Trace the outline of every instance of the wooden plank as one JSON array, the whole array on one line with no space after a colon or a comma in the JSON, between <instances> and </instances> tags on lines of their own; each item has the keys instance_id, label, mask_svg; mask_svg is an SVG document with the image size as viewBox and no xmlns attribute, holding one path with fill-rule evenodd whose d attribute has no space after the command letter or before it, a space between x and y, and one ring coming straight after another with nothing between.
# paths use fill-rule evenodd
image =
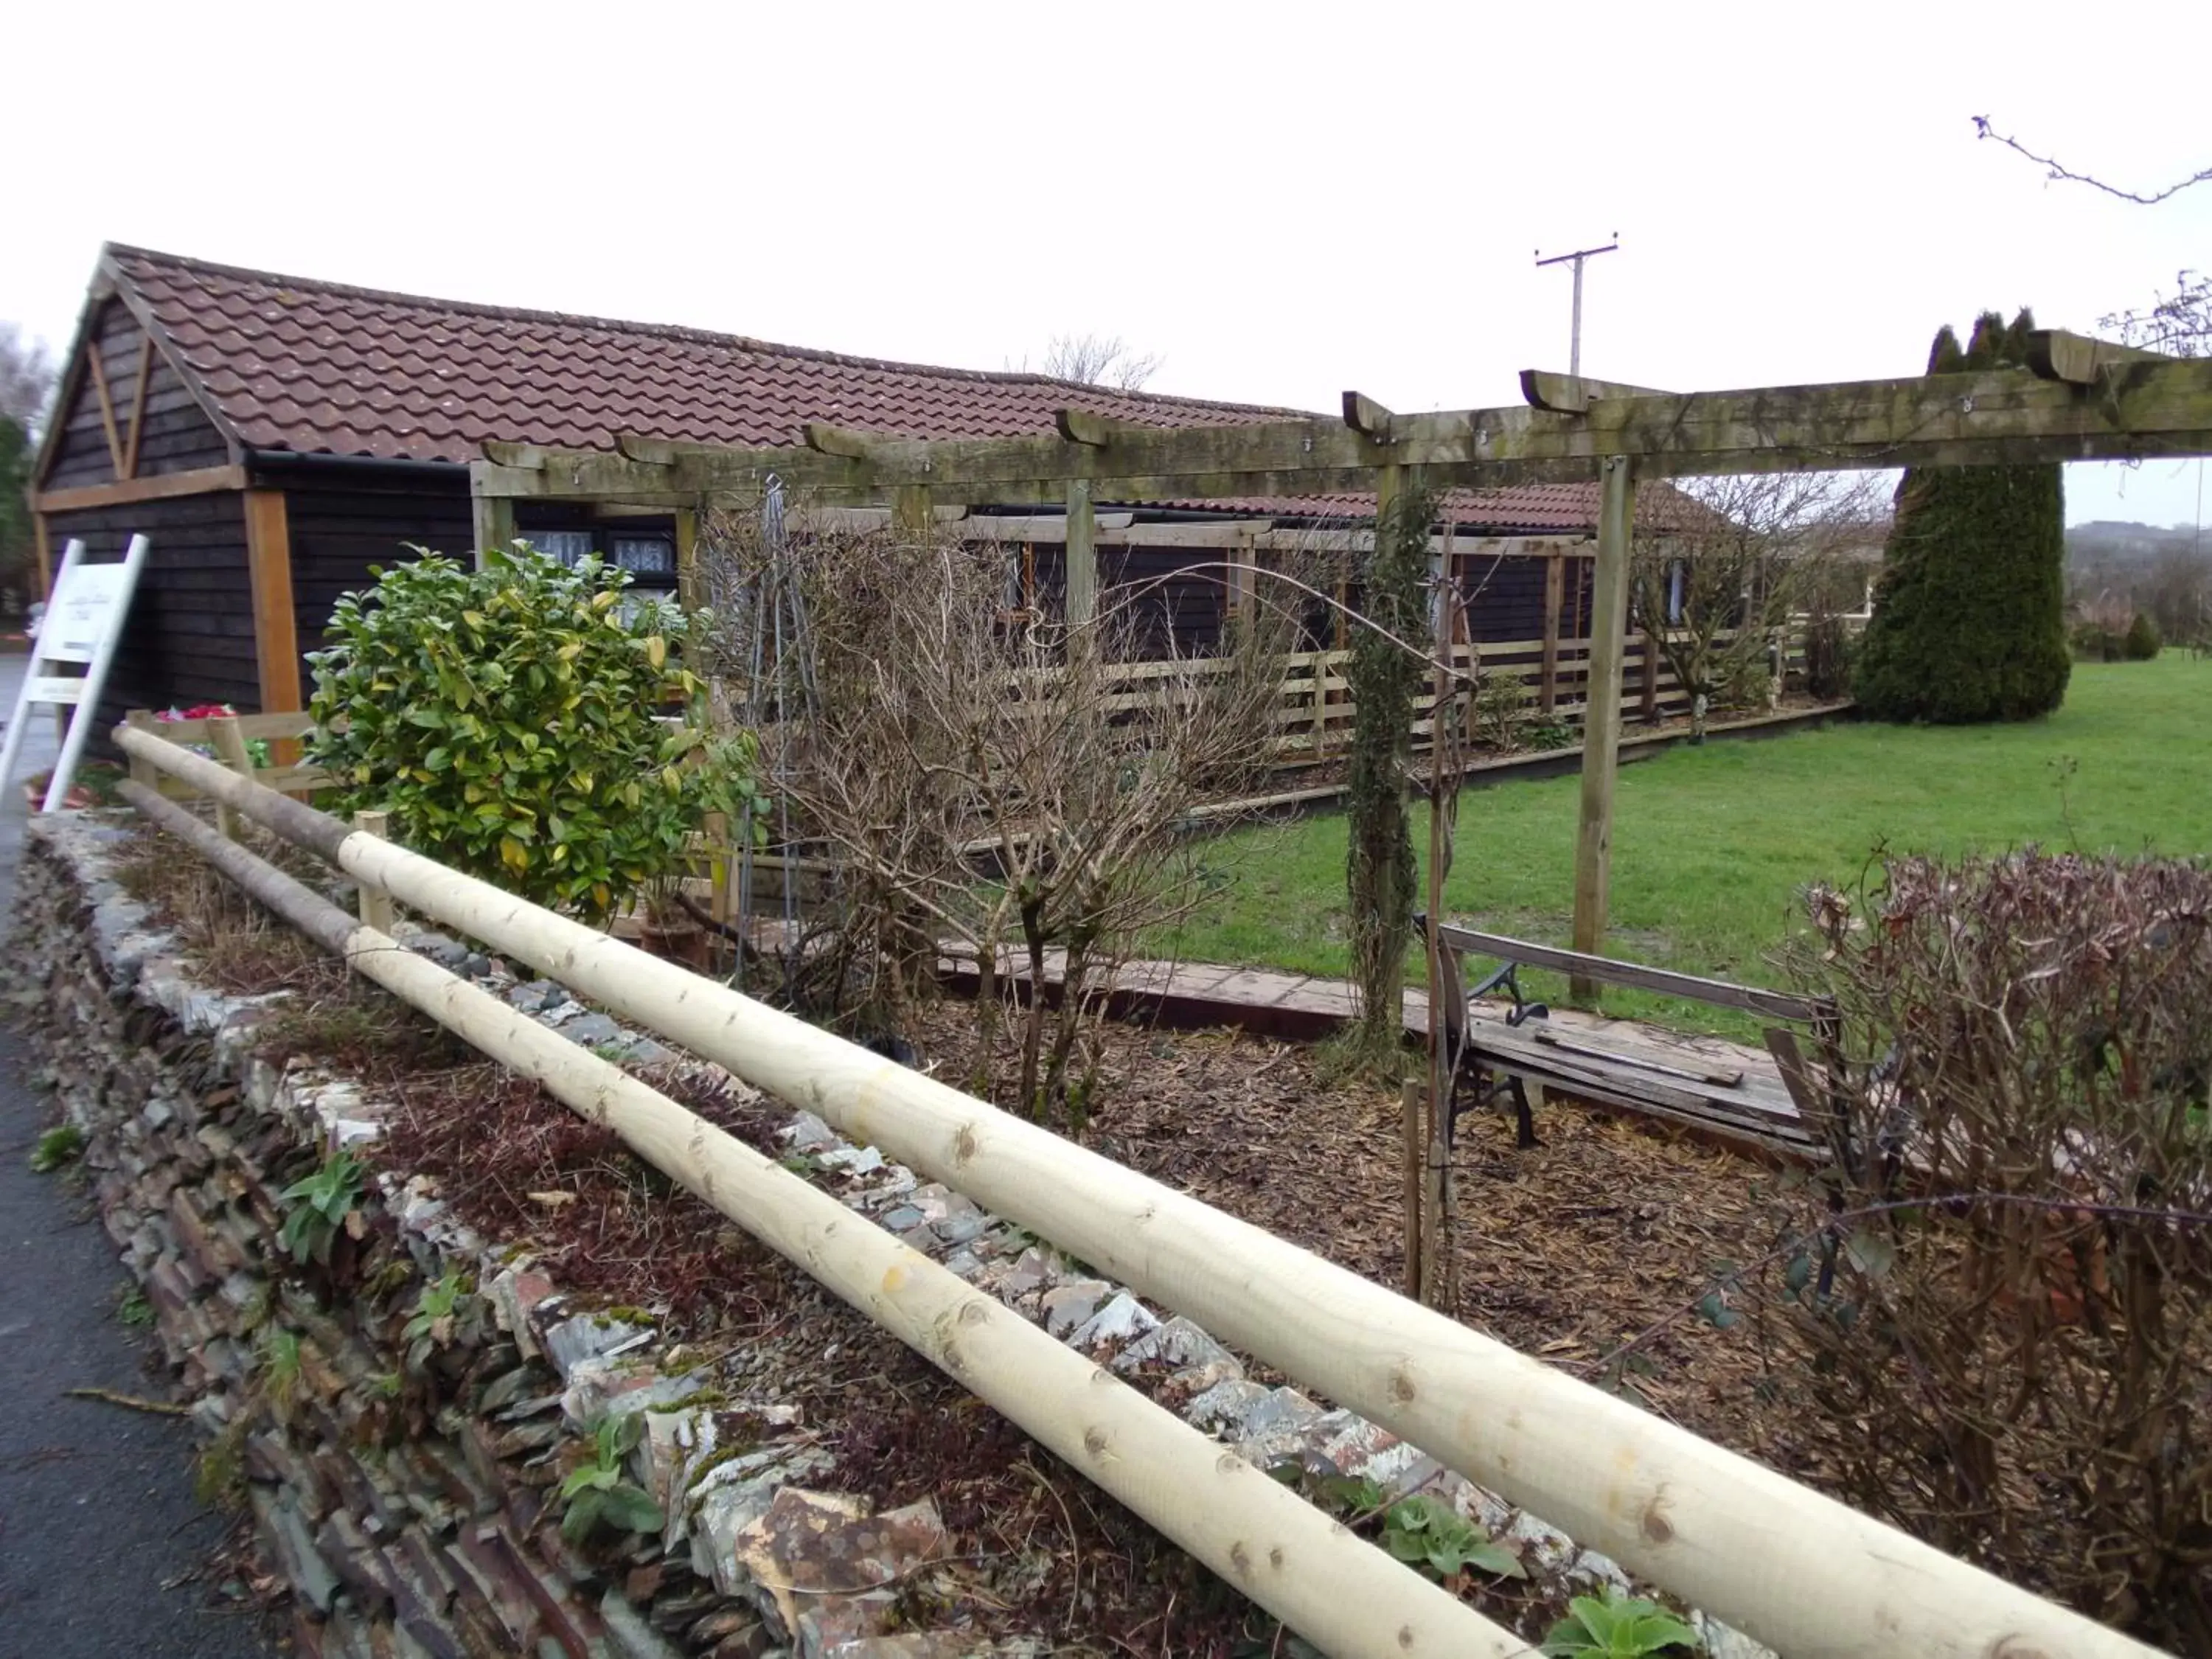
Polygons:
<instances>
[{"instance_id":1,"label":"wooden plank","mask_svg":"<svg viewBox=\"0 0 2212 1659\"><path fill-rule=\"evenodd\" d=\"M132 409L123 464L119 470L119 477L128 480L137 476L141 441L144 423L149 386L151 376L153 343L151 332L142 330Z\"/></svg>"},{"instance_id":2,"label":"wooden plank","mask_svg":"<svg viewBox=\"0 0 2212 1659\"><path fill-rule=\"evenodd\" d=\"M300 654L297 641L285 493L279 489L254 489L246 492L245 519L261 713L295 711L302 707Z\"/></svg>"},{"instance_id":3,"label":"wooden plank","mask_svg":"<svg viewBox=\"0 0 2212 1659\"><path fill-rule=\"evenodd\" d=\"M1812 1023L1821 1010L1818 999L1660 969L1447 924L1438 928L1439 937L1453 949L1620 986L1759 1013L1765 1017Z\"/></svg>"},{"instance_id":4,"label":"wooden plank","mask_svg":"<svg viewBox=\"0 0 2212 1659\"><path fill-rule=\"evenodd\" d=\"M2104 370L2109 367L2132 362L2174 361L2170 356L2056 330L2033 331L2028 337L2027 366L2033 373L2045 379L2079 385L2094 385Z\"/></svg>"},{"instance_id":5,"label":"wooden plank","mask_svg":"<svg viewBox=\"0 0 2212 1659\"><path fill-rule=\"evenodd\" d=\"M1543 610L1543 636L1540 642L1540 659L1537 694L1539 715L1549 718L1556 709L1561 605L1564 586L1564 556L1555 552L1547 556Z\"/></svg>"},{"instance_id":6,"label":"wooden plank","mask_svg":"<svg viewBox=\"0 0 2212 1659\"><path fill-rule=\"evenodd\" d=\"M126 479L124 447L119 434L112 395L104 365L101 342L94 340L87 344L85 358L94 387L103 428L114 472L118 480Z\"/></svg>"},{"instance_id":7,"label":"wooden plank","mask_svg":"<svg viewBox=\"0 0 2212 1659\"><path fill-rule=\"evenodd\" d=\"M1586 711L1575 878L1573 937L1577 951L1592 956L1601 951L1608 909L1610 838L1620 721L1624 631L1626 622L1633 468L1626 456L1609 457L1601 468L1600 528L1591 631L1592 643ZM1594 993L1590 981L1577 978L1571 988L1576 1000L1588 1001Z\"/></svg>"},{"instance_id":8,"label":"wooden plank","mask_svg":"<svg viewBox=\"0 0 2212 1659\"><path fill-rule=\"evenodd\" d=\"M1523 369L1519 377L1524 400L1534 408L1577 415L1586 413L1593 402L1604 398L1667 397L1674 394L1632 386L1534 369Z\"/></svg>"},{"instance_id":9,"label":"wooden plank","mask_svg":"<svg viewBox=\"0 0 2212 1659\"><path fill-rule=\"evenodd\" d=\"M34 548L39 581L39 598L43 600L51 598L53 575L50 534L44 513L33 513L33 518Z\"/></svg>"},{"instance_id":10,"label":"wooden plank","mask_svg":"<svg viewBox=\"0 0 2212 1659\"><path fill-rule=\"evenodd\" d=\"M35 511L45 514L63 514L246 489L248 481L246 468L234 465L120 480L113 483L39 492L32 500Z\"/></svg>"},{"instance_id":11,"label":"wooden plank","mask_svg":"<svg viewBox=\"0 0 2212 1659\"><path fill-rule=\"evenodd\" d=\"M1640 659L1640 716L1646 724L1656 722L1658 715L1659 665L1656 642L1650 632L1646 630L1642 640Z\"/></svg>"},{"instance_id":12,"label":"wooden plank","mask_svg":"<svg viewBox=\"0 0 2212 1659\"><path fill-rule=\"evenodd\" d=\"M1686 1080L1733 1090L1744 1085L1745 1073L1742 1068L1693 1071L1621 1050L1606 1048L1570 1039L1546 1027L1533 1024L1528 1029L1536 1042L1569 1053L1654 1072Z\"/></svg>"},{"instance_id":13,"label":"wooden plank","mask_svg":"<svg viewBox=\"0 0 2212 1659\"><path fill-rule=\"evenodd\" d=\"M869 459L875 440L864 434L823 422L809 421L802 423L802 434L809 448L826 455L858 459Z\"/></svg>"}]
</instances>

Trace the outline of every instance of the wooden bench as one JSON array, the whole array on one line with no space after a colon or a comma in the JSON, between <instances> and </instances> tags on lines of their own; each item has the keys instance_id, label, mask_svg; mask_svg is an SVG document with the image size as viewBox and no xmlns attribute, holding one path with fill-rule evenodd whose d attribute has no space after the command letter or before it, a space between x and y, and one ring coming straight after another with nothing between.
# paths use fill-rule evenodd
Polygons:
<instances>
[{"instance_id":1,"label":"wooden bench","mask_svg":"<svg viewBox=\"0 0 2212 1659\"><path fill-rule=\"evenodd\" d=\"M1442 1030L1454 1087L1452 1113L1510 1105L1516 1115L1518 1145L1537 1145L1528 1085L1666 1119L1796 1159L1824 1159L1833 1152L1828 1086L1807 1061L1792 1025L1809 1028L1816 1051L1832 1076L1841 1065L1840 1018L1832 1000L1674 972L1445 924L1437 929L1442 979ZM1547 1007L1522 995L1516 974L1523 967L1559 971L1582 981L1634 988L1748 1012L1779 1024L1765 1032L1776 1067L1771 1073L1741 1054L1703 1052L1692 1042L1651 1030L1582 1030L1552 1022ZM1500 965L1468 988L1468 957L1488 958Z\"/></svg>"}]
</instances>

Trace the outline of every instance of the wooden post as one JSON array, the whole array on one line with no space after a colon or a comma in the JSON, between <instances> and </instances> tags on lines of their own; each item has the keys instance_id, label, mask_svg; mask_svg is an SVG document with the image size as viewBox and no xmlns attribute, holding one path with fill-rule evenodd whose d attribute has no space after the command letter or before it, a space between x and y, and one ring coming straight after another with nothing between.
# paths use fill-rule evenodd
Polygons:
<instances>
[{"instance_id":1,"label":"wooden post","mask_svg":"<svg viewBox=\"0 0 2212 1659\"><path fill-rule=\"evenodd\" d=\"M218 758L227 768L249 781L253 781L253 767L235 715L212 716L208 722L211 744ZM240 840L244 822L234 807L218 801L216 813L218 831L228 840Z\"/></svg>"},{"instance_id":2,"label":"wooden post","mask_svg":"<svg viewBox=\"0 0 2212 1659\"><path fill-rule=\"evenodd\" d=\"M472 495L472 514L477 567L481 568L483 554L490 551L507 552L516 538L514 501L509 497L479 495Z\"/></svg>"},{"instance_id":3,"label":"wooden post","mask_svg":"<svg viewBox=\"0 0 2212 1659\"><path fill-rule=\"evenodd\" d=\"M33 514L34 542L39 583L39 597L41 600L51 599L53 576L50 537L46 515L40 513Z\"/></svg>"},{"instance_id":4,"label":"wooden post","mask_svg":"<svg viewBox=\"0 0 2212 1659\"><path fill-rule=\"evenodd\" d=\"M149 787L159 788L161 775L152 763L134 752L128 757L129 777ZM158 722L150 710L133 709L126 713L125 724L130 729L143 732L153 738L159 738Z\"/></svg>"},{"instance_id":5,"label":"wooden post","mask_svg":"<svg viewBox=\"0 0 2212 1659\"><path fill-rule=\"evenodd\" d=\"M1641 720L1647 724L1656 723L1658 717L1658 679L1662 666L1656 636L1647 628L1643 638L1641 652Z\"/></svg>"},{"instance_id":6,"label":"wooden post","mask_svg":"<svg viewBox=\"0 0 2212 1659\"><path fill-rule=\"evenodd\" d=\"M245 518L258 676L261 713L289 713L302 708L301 662L297 638L286 499L282 489L253 489L245 492Z\"/></svg>"},{"instance_id":7,"label":"wooden post","mask_svg":"<svg viewBox=\"0 0 2212 1659\"><path fill-rule=\"evenodd\" d=\"M394 904L389 894L364 880L357 883L359 917L363 925L390 936L395 926ZM380 810L365 810L354 814L353 827L362 833L381 839L388 839L388 812Z\"/></svg>"},{"instance_id":8,"label":"wooden post","mask_svg":"<svg viewBox=\"0 0 2212 1659\"><path fill-rule=\"evenodd\" d=\"M900 529L914 534L929 531L933 522L932 489L927 485L901 485L894 489L892 505L893 523Z\"/></svg>"},{"instance_id":9,"label":"wooden post","mask_svg":"<svg viewBox=\"0 0 2212 1659\"><path fill-rule=\"evenodd\" d=\"M1565 556L1556 551L1547 556L1543 610L1543 629L1538 699L1538 714L1547 719L1553 715L1556 705L1558 659L1565 572Z\"/></svg>"},{"instance_id":10,"label":"wooden post","mask_svg":"<svg viewBox=\"0 0 2212 1659\"><path fill-rule=\"evenodd\" d=\"M687 612L697 611L708 604L697 556L697 510L680 507L673 514L675 562L679 602Z\"/></svg>"},{"instance_id":11,"label":"wooden post","mask_svg":"<svg viewBox=\"0 0 2212 1659\"><path fill-rule=\"evenodd\" d=\"M1070 629L1085 628L1096 620L1098 594L1096 550L1096 520L1091 483L1085 479L1069 480L1066 492L1066 506L1065 550L1065 622Z\"/></svg>"},{"instance_id":12,"label":"wooden post","mask_svg":"<svg viewBox=\"0 0 2212 1659\"><path fill-rule=\"evenodd\" d=\"M1590 629L1589 672L1584 717L1580 817L1576 855L1573 948L1586 954L1601 954L1607 926L1612 811L1617 770L1627 606L1629 545L1632 507L1632 464L1626 456L1610 456L1600 461L1601 500ZM1571 994L1578 1003L1593 1000L1596 988L1589 981L1572 980Z\"/></svg>"},{"instance_id":13,"label":"wooden post","mask_svg":"<svg viewBox=\"0 0 2212 1659\"><path fill-rule=\"evenodd\" d=\"M1409 1299L1420 1299L1425 1254L1423 1246L1423 1152L1422 1118L1425 1091L1420 1083L1409 1078L1401 1084L1401 1146L1402 1149L1406 1250L1403 1292Z\"/></svg>"}]
</instances>

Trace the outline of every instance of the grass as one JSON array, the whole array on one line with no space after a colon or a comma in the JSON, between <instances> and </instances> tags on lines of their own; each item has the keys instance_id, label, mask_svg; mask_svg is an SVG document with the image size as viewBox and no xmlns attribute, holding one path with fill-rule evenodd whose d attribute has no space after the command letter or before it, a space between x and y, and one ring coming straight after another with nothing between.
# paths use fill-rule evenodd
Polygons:
<instances>
[{"instance_id":1,"label":"grass","mask_svg":"<svg viewBox=\"0 0 2212 1659\"><path fill-rule=\"evenodd\" d=\"M1609 955L1765 985L1787 982L1773 957L1798 915L1798 895L1810 880L1850 884L1879 852L1952 854L2021 846L2197 857L2212 852L2212 663L2172 651L2153 663L2076 665L2065 706L2050 719L2015 726L1955 728L1850 724L1770 739L1681 747L1621 769L1616 794ZM1344 935L1345 821L1337 813L1225 836L1218 847L1234 876L1208 909L1153 947L1184 958L1340 976L1349 972ZM1455 919L1504 933L1563 945L1569 935L1579 780L1571 776L1474 788L1462 796L1444 909ZM1629 993L1608 993L1606 1009L1691 1028L1753 1036L1752 1023L1709 1008ZM1563 999L1564 984L1534 974L1522 978L1531 994ZM1415 813L1414 846L1425 862L1425 808Z\"/></svg>"}]
</instances>

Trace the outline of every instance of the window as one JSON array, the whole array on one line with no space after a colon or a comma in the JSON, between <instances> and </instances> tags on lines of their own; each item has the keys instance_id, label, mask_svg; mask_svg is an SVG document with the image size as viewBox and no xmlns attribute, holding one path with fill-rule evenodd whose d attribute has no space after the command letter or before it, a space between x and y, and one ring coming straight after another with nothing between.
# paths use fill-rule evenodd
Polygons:
<instances>
[{"instance_id":1,"label":"window","mask_svg":"<svg viewBox=\"0 0 2212 1659\"><path fill-rule=\"evenodd\" d=\"M527 530L520 533L535 549L573 568L589 554L599 553L609 562L644 580L641 586L665 586L667 581L653 582L653 577L672 578L675 572L673 537L665 532L608 534L593 529Z\"/></svg>"}]
</instances>

